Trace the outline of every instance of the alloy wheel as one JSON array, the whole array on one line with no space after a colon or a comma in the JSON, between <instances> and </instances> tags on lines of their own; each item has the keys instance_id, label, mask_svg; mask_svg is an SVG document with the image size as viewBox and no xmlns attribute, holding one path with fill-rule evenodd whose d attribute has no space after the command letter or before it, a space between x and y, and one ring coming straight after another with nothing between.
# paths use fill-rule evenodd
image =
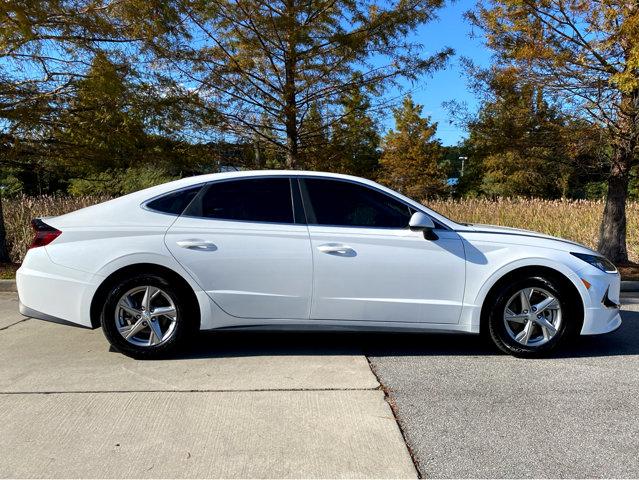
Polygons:
<instances>
[{"instance_id":1,"label":"alloy wheel","mask_svg":"<svg viewBox=\"0 0 639 480\"><path fill-rule=\"evenodd\" d=\"M169 340L175 331L178 319L177 309L171 297L160 288L148 285L133 288L120 297L115 310L115 320L118 331L127 342L137 346L157 346Z\"/></svg>"},{"instance_id":2,"label":"alloy wheel","mask_svg":"<svg viewBox=\"0 0 639 480\"><path fill-rule=\"evenodd\" d=\"M509 299L504 310L503 319L506 331L513 340L522 345L535 347L540 346L548 342L557 335L562 323L562 314L560 302L556 297L546 290L538 287L531 287L519 290Z\"/></svg>"}]
</instances>

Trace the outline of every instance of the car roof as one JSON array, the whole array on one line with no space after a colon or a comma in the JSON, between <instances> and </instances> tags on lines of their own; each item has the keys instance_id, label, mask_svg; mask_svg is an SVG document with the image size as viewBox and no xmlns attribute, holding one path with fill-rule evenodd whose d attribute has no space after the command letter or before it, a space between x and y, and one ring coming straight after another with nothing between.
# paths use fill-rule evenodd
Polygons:
<instances>
[{"instance_id":1,"label":"car roof","mask_svg":"<svg viewBox=\"0 0 639 480\"><path fill-rule=\"evenodd\" d=\"M199 175L185 178L178 181L189 181L189 183L194 185L200 183L226 179L252 177L270 176L305 177L313 176L322 177L328 177L355 181L361 183L367 183L373 185L377 185L376 183L367 179L350 175L327 172L315 171L289 170L241 170Z\"/></svg>"},{"instance_id":2,"label":"car roof","mask_svg":"<svg viewBox=\"0 0 639 480\"><path fill-rule=\"evenodd\" d=\"M148 201L174 191L211 182L244 178L281 176L288 177L316 177L350 181L358 184L367 185L402 200L416 210L423 211L451 229L456 227L455 222L435 212L421 204L373 181L364 178L348 175L326 172L291 170L244 170L209 174L187 177L131 193L100 204L84 208L57 218L61 225L80 224L86 225L95 221L93 217L98 210L104 222L105 214L113 218L114 223L121 222L121 212L125 211L133 224L137 218L133 212L138 210L136 207L141 207ZM147 211L143 208L139 208L138 214Z\"/></svg>"}]
</instances>

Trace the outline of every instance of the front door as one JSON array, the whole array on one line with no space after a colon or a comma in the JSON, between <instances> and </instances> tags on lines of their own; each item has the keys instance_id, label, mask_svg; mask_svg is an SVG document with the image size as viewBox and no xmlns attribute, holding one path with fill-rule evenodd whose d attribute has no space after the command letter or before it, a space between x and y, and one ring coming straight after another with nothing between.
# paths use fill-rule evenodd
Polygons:
<instances>
[{"instance_id":1,"label":"front door","mask_svg":"<svg viewBox=\"0 0 639 480\"><path fill-rule=\"evenodd\" d=\"M203 189L167 232L164 242L171 253L218 306L231 315L245 318L308 319L311 295L312 259L307 226L302 222L296 222L292 204L290 180L285 177L265 177L222 181L209 184Z\"/></svg>"},{"instance_id":2,"label":"front door","mask_svg":"<svg viewBox=\"0 0 639 480\"><path fill-rule=\"evenodd\" d=\"M422 232L409 231L408 224L412 211L410 207L386 193L368 186L348 181L318 178L306 178L301 181L304 202L308 219L314 262L314 279L311 319L354 320L377 322L403 322L451 324L458 323L462 306L465 278L465 261L462 241L456 233L443 227L435 231L439 239L427 241Z\"/></svg>"}]
</instances>

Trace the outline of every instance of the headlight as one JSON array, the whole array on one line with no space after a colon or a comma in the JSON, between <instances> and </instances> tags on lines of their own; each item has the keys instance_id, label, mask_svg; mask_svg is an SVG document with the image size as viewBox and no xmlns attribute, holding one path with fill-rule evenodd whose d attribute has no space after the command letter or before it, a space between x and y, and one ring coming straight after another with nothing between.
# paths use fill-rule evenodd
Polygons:
<instances>
[{"instance_id":1,"label":"headlight","mask_svg":"<svg viewBox=\"0 0 639 480\"><path fill-rule=\"evenodd\" d=\"M572 255L597 268L607 273L617 273L617 269L613 263L606 258L601 256L579 253L571 252Z\"/></svg>"}]
</instances>

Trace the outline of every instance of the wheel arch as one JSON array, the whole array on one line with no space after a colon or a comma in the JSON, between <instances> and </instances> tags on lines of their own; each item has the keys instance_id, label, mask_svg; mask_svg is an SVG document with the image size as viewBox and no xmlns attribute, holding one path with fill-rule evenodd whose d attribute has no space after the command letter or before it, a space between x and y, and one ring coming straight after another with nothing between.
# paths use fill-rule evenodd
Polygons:
<instances>
[{"instance_id":1,"label":"wheel arch","mask_svg":"<svg viewBox=\"0 0 639 480\"><path fill-rule=\"evenodd\" d=\"M196 310L192 313L197 316L198 324L198 329L201 323L201 309L196 295L192 287L186 279L177 272L165 266L152 263L135 263L119 268L107 276L98 287L92 298L90 306L90 318L92 328L98 328L101 324L100 318L103 304L110 290L118 281L131 275L144 273L155 274L164 277L178 285L188 297L189 304Z\"/></svg>"},{"instance_id":2,"label":"wheel arch","mask_svg":"<svg viewBox=\"0 0 639 480\"><path fill-rule=\"evenodd\" d=\"M577 316L579 323L575 331L580 331L583 325L586 305L585 305L583 296L577 284L563 272L556 268L544 265L532 265L519 266L504 273L495 280L486 293L481 303L480 324L480 333L485 333L489 314L489 307L502 286L520 277L531 275L548 277L558 282L562 288L569 293L570 297L578 311Z\"/></svg>"}]
</instances>

